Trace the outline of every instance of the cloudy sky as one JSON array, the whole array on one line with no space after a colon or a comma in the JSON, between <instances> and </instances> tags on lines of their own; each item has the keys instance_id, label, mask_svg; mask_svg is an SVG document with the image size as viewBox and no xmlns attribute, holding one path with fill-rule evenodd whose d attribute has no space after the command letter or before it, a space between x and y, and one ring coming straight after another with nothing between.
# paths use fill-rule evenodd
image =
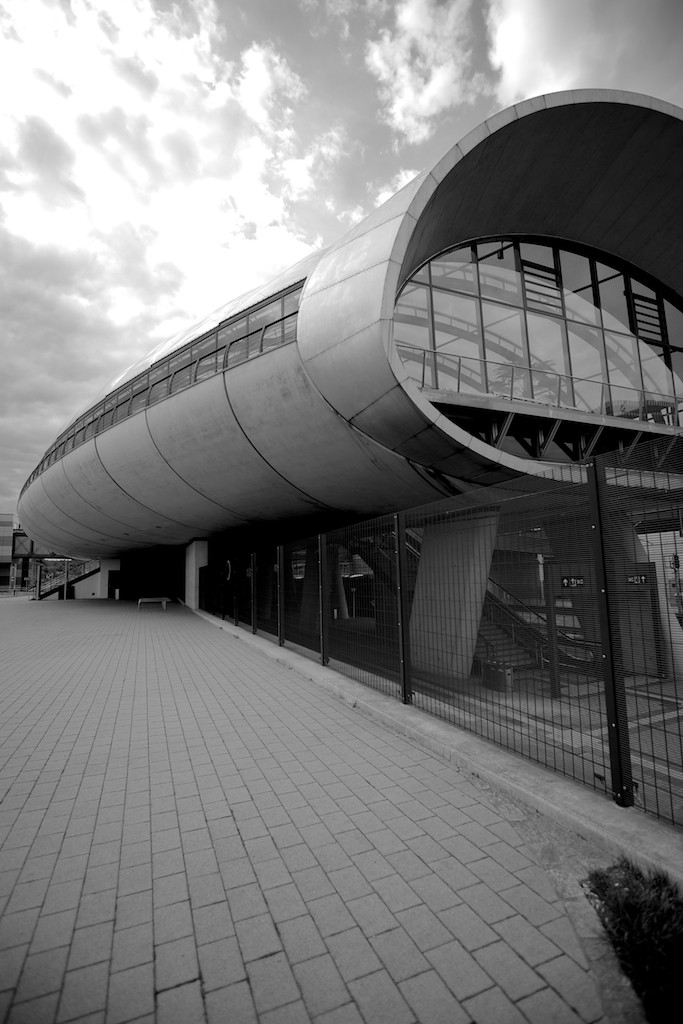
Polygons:
<instances>
[{"instance_id":1,"label":"cloudy sky","mask_svg":"<svg viewBox=\"0 0 683 1024\"><path fill-rule=\"evenodd\" d=\"M683 4L678 0L116 0L0 0L0 511L14 511L20 487L58 432L109 380L155 345L219 305L336 238L422 168L430 166L468 130L502 106L539 93L578 87L612 87L641 91L683 105Z\"/></svg>"}]
</instances>

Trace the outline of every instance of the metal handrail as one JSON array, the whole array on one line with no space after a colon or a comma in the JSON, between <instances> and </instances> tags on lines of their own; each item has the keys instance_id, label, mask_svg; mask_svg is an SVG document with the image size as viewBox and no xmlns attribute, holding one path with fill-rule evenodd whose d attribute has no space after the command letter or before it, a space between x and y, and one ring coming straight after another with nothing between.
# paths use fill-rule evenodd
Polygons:
<instances>
[{"instance_id":1,"label":"metal handrail","mask_svg":"<svg viewBox=\"0 0 683 1024\"><path fill-rule=\"evenodd\" d=\"M571 408L600 415L639 420L649 420L667 425L677 425L679 404L683 404L677 397L591 379L562 374L540 367L526 366L428 350L402 342L397 342L398 352L419 363L421 368L417 376L413 375L422 389L429 388L457 393L480 393L517 401L528 401L554 408ZM599 402L578 404L582 400L577 393L581 385L600 390ZM503 381L495 381L496 370L502 371ZM433 385L427 382L429 376L434 381Z\"/></svg>"}]
</instances>

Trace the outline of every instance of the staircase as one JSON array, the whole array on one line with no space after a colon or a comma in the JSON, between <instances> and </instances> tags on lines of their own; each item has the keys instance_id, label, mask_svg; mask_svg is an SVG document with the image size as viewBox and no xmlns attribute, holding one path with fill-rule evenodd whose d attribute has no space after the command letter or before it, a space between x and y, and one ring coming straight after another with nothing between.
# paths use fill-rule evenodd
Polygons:
<instances>
[{"instance_id":1,"label":"staircase","mask_svg":"<svg viewBox=\"0 0 683 1024\"><path fill-rule=\"evenodd\" d=\"M95 574L100 571L100 560L88 560L86 561L72 561L67 570L58 572L48 577L41 577L39 590L34 589L33 598L39 601L60 591L65 585L70 586Z\"/></svg>"}]
</instances>

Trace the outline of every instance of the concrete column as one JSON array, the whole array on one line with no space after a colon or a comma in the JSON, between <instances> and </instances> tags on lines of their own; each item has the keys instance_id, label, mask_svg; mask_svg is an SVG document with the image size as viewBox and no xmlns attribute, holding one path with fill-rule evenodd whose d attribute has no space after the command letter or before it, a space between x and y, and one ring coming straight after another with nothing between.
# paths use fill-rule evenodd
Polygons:
<instances>
[{"instance_id":1,"label":"concrete column","mask_svg":"<svg viewBox=\"0 0 683 1024\"><path fill-rule=\"evenodd\" d=\"M208 542L204 540L196 540L187 546L185 556L185 604L195 611L199 606L199 570L208 564Z\"/></svg>"},{"instance_id":2,"label":"concrete column","mask_svg":"<svg viewBox=\"0 0 683 1024\"><path fill-rule=\"evenodd\" d=\"M467 679L470 675L484 602L499 520L498 512L488 512L480 516L425 526L410 620L411 667L414 672L424 671L447 681L453 679Z\"/></svg>"}]
</instances>

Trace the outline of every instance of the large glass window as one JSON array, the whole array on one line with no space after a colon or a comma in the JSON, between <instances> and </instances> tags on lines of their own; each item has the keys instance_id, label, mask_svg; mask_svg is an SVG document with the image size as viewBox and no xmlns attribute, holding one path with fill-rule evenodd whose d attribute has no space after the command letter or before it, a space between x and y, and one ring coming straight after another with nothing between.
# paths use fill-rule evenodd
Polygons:
<instances>
[{"instance_id":1,"label":"large glass window","mask_svg":"<svg viewBox=\"0 0 683 1024\"><path fill-rule=\"evenodd\" d=\"M493 242L481 243L477 246L480 288L482 297L487 297L518 305L522 305L522 291L521 276L519 272L516 247L513 242L501 240Z\"/></svg>"},{"instance_id":2,"label":"large glass window","mask_svg":"<svg viewBox=\"0 0 683 1024\"><path fill-rule=\"evenodd\" d=\"M597 267L599 294L603 327L612 330L629 332L629 316L625 280L623 275L598 262Z\"/></svg>"},{"instance_id":3,"label":"large glass window","mask_svg":"<svg viewBox=\"0 0 683 1024\"><path fill-rule=\"evenodd\" d=\"M590 260L585 256L580 254L561 250L560 255L564 302L567 319L580 321L595 325L599 323L599 314L594 295Z\"/></svg>"},{"instance_id":4,"label":"large glass window","mask_svg":"<svg viewBox=\"0 0 683 1024\"><path fill-rule=\"evenodd\" d=\"M566 336L566 327L564 322L557 318L528 312L527 321L530 362L534 399L550 405L569 406L573 405Z\"/></svg>"},{"instance_id":5,"label":"large glass window","mask_svg":"<svg viewBox=\"0 0 683 1024\"><path fill-rule=\"evenodd\" d=\"M431 261L431 279L432 285L461 292L476 294L478 290L477 277L477 266L473 259L472 248L468 247L452 251Z\"/></svg>"},{"instance_id":6,"label":"large glass window","mask_svg":"<svg viewBox=\"0 0 683 1024\"><path fill-rule=\"evenodd\" d=\"M497 304L482 302L484 330L484 341L489 377L489 388L493 393L512 398L531 399L532 394L527 345L523 311Z\"/></svg>"},{"instance_id":7,"label":"large glass window","mask_svg":"<svg viewBox=\"0 0 683 1024\"><path fill-rule=\"evenodd\" d=\"M482 337L479 316L478 302L473 298L435 289L433 293L434 336L437 355L438 387L447 387L447 378L454 378L458 391L477 392L485 391Z\"/></svg>"},{"instance_id":8,"label":"large glass window","mask_svg":"<svg viewBox=\"0 0 683 1024\"><path fill-rule=\"evenodd\" d=\"M396 343L407 370L421 385L460 392L479 391L562 408L575 408L592 414L637 418L650 422L677 423L676 406L683 406L683 311L653 283L611 262L604 254L571 250L546 239L496 239L474 243L439 255L419 269L405 285L396 302L394 322Z\"/></svg>"}]
</instances>

